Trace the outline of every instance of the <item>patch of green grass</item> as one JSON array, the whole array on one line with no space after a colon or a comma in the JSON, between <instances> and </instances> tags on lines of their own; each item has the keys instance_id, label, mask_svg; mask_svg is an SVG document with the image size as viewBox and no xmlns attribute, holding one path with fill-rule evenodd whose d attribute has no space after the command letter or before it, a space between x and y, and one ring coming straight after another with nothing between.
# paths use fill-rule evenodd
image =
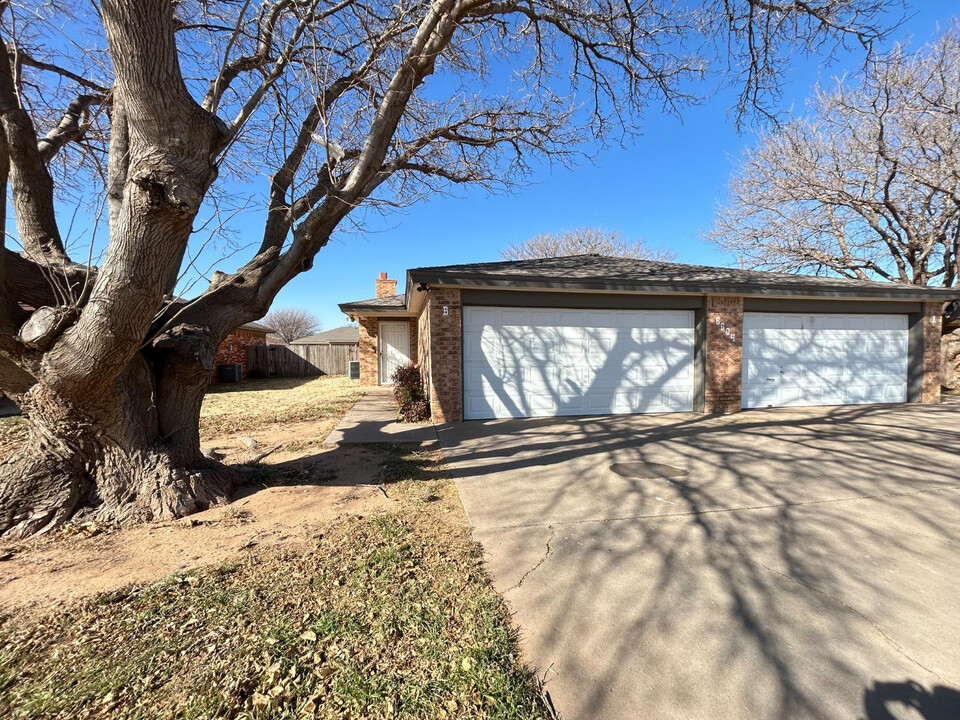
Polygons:
<instances>
[{"instance_id":1,"label":"patch of green grass","mask_svg":"<svg viewBox=\"0 0 960 720\"><path fill-rule=\"evenodd\" d=\"M492 588L451 482L445 478L436 453L400 446L390 449L383 478L397 503L397 511L371 517L352 517L330 527L307 550L272 549L206 570L179 574L144 587L133 587L44 613L0 619L0 717L15 719L77 717L117 720L121 718L493 718L507 720L542 718L547 716L531 675L518 658L516 633L504 602Z\"/></svg>"}]
</instances>

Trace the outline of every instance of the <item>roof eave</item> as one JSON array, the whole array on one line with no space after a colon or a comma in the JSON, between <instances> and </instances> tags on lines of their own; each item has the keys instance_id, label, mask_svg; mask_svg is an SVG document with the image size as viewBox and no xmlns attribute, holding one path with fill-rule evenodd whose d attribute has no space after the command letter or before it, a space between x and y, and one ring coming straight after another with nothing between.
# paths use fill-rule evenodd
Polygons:
<instances>
[{"instance_id":1,"label":"roof eave","mask_svg":"<svg viewBox=\"0 0 960 720\"><path fill-rule=\"evenodd\" d=\"M406 317L413 316L413 313L405 308L385 308L381 306L353 305L349 304L341 304L337 306L345 315L381 315L402 316Z\"/></svg>"},{"instance_id":2,"label":"roof eave","mask_svg":"<svg viewBox=\"0 0 960 720\"><path fill-rule=\"evenodd\" d=\"M407 273L411 283L471 287L475 288L486 287L501 289L522 288L647 293L664 293L762 295L782 295L889 299L895 298L916 300L951 300L960 297L960 289L883 285L876 287L825 287L821 285L789 284L772 283L762 286L750 283L670 282L620 282L605 280L572 280L568 278L494 275L435 271L412 270Z\"/></svg>"}]
</instances>

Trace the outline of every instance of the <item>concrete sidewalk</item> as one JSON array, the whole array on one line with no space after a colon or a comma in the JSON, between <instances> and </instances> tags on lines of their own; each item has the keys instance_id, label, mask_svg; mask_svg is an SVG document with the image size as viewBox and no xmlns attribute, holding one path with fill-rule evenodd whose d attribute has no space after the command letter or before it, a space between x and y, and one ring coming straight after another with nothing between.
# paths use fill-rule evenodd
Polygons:
<instances>
[{"instance_id":1,"label":"concrete sidewalk","mask_svg":"<svg viewBox=\"0 0 960 720\"><path fill-rule=\"evenodd\" d=\"M435 426L430 423L397 423L397 406L388 389L370 391L360 399L328 436L324 442L324 446L335 446L343 444L386 443L428 443L437 442L438 438Z\"/></svg>"}]
</instances>

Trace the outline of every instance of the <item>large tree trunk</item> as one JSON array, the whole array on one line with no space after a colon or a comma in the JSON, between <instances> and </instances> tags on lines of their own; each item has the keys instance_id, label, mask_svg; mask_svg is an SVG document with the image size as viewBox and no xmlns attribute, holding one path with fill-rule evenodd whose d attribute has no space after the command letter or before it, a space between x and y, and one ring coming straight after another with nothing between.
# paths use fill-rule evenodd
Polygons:
<instances>
[{"instance_id":1,"label":"large tree trunk","mask_svg":"<svg viewBox=\"0 0 960 720\"><path fill-rule=\"evenodd\" d=\"M94 519L110 522L129 522L176 518L229 500L231 477L228 469L201 456L197 434L200 406L209 374L197 363L190 383L181 370L176 382L163 383L163 366L150 365L140 356L118 379L115 392L80 403L67 400L40 382L18 398L30 430L26 443L0 466L0 535L17 538L55 529L70 519ZM170 419L173 405L178 407L175 428L161 421L162 407Z\"/></svg>"}]
</instances>

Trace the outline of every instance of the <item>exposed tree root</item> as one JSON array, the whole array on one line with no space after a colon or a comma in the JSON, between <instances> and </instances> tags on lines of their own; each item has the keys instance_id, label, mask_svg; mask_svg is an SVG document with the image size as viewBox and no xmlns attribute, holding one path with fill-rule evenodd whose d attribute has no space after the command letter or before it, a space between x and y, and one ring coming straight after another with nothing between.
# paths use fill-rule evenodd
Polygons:
<instances>
[{"instance_id":1,"label":"exposed tree root","mask_svg":"<svg viewBox=\"0 0 960 720\"><path fill-rule=\"evenodd\" d=\"M74 517L109 522L130 523L181 517L229 501L233 477L228 469L216 463L206 463L196 468L176 468L162 449L143 452L128 453L115 446L96 448L89 442L73 448L62 446L57 454L31 441L0 467L0 537L21 538L54 530Z\"/></svg>"}]
</instances>

